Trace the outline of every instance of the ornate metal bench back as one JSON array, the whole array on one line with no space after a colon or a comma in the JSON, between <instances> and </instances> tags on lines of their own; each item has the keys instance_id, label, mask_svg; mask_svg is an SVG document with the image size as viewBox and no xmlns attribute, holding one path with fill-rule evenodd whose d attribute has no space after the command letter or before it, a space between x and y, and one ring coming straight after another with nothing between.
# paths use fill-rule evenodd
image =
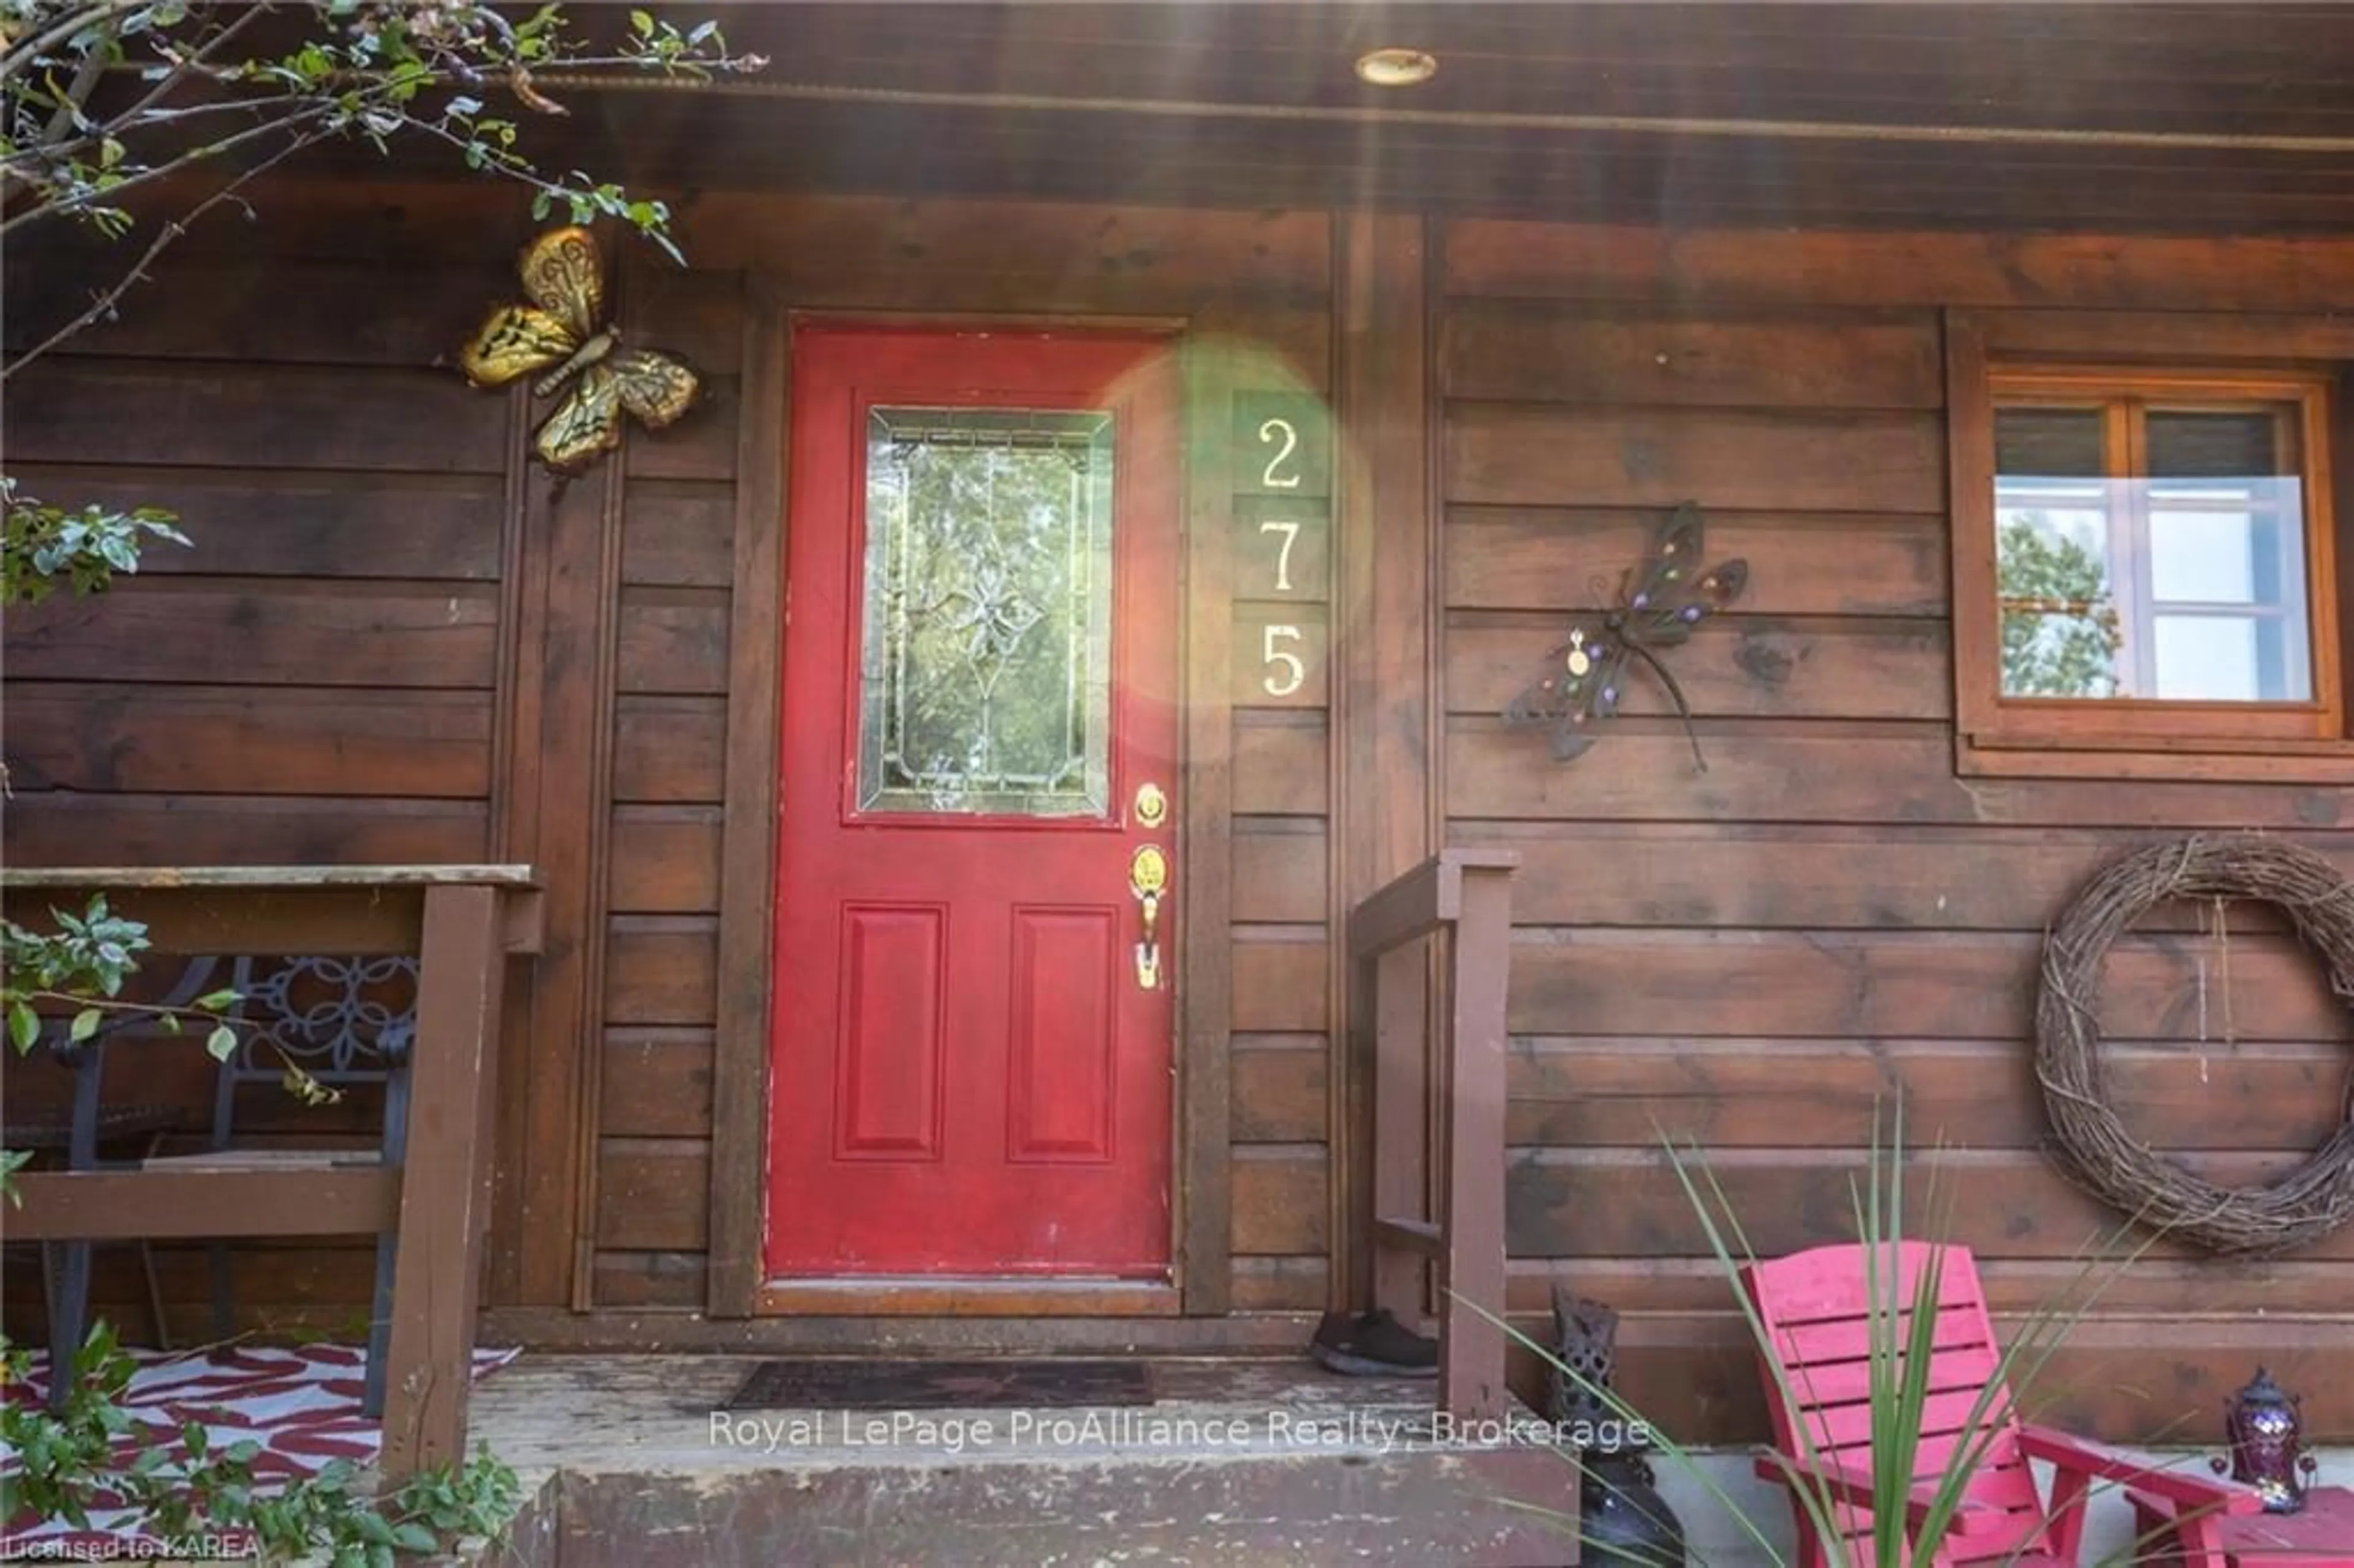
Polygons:
<instances>
[{"instance_id":1,"label":"ornate metal bench back","mask_svg":"<svg viewBox=\"0 0 2354 1568\"><path fill-rule=\"evenodd\" d=\"M212 1132L215 1147L226 1147L233 1134L236 1094L240 1086L281 1081L290 1062L325 1086L387 1084L387 1153L397 1152L405 1107L398 1088L415 1029L418 962L411 955L363 958L309 955L273 959L235 959L229 986L241 996L235 1011L241 1043L219 1072Z\"/></svg>"}]
</instances>

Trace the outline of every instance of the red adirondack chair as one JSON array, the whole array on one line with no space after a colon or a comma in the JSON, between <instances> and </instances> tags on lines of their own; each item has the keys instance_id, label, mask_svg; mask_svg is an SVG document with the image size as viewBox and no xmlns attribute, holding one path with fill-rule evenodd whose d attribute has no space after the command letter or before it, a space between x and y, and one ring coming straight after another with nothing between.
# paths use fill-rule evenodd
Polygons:
<instances>
[{"instance_id":1,"label":"red adirondack chair","mask_svg":"<svg viewBox=\"0 0 2354 1568\"><path fill-rule=\"evenodd\" d=\"M1972 1425L1973 1406L1999 1374L2000 1355L1974 1260L1966 1248L1908 1242L1895 1247L1855 1245L1824 1246L1744 1268L1743 1286L1763 1325L1774 1361L1760 1353L1776 1451L1817 1489L1850 1545L1842 1560L1860 1568L1872 1563L1870 1385L1873 1303L1903 1305L1893 1342L1905 1344L1917 1282L1936 1255L1937 1312L1927 1398L1908 1515L1907 1540L1921 1527L1946 1467L1991 1428L1959 1508L1925 1568L1992 1562L2040 1568L2077 1563L2090 1489L2095 1479L2114 1483L2175 1505L2179 1535L2165 1544L2185 1568L2227 1568L2215 1532L2222 1517L2258 1511L2262 1500L2252 1489L2177 1471L2155 1469L2130 1456L2055 1431L2020 1423L2009 1390L1999 1388ZM1817 1530L1804 1503L1794 1490L1801 1568L1823 1568L1842 1559ZM2030 1462L2052 1463L2056 1473L2049 1504L2040 1495ZM1774 1457L1760 1457L1757 1472L1788 1485L1791 1473ZM1774 1374L1776 1361L1789 1389L1787 1400ZM1893 1255L1899 1278L1885 1279Z\"/></svg>"}]
</instances>

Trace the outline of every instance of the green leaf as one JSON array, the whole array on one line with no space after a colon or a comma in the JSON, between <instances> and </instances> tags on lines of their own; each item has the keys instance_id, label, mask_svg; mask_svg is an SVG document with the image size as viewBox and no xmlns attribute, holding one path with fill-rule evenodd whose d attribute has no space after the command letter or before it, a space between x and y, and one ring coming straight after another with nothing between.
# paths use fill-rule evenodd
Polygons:
<instances>
[{"instance_id":1,"label":"green leaf","mask_svg":"<svg viewBox=\"0 0 2354 1568\"><path fill-rule=\"evenodd\" d=\"M217 1061L226 1062L238 1049L238 1036L230 1026L224 1024L214 1029L208 1035L206 1042L206 1050Z\"/></svg>"},{"instance_id":2,"label":"green leaf","mask_svg":"<svg viewBox=\"0 0 2354 1568\"><path fill-rule=\"evenodd\" d=\"M40 1026L38 1016L27 1002L18 999L8 1005L8 1031L12 1042L20 1054L28 1053L38 1038Z\"/></svg>"},{"instance_id":3,"label":"green leaf","mask_svg":"<svg viewBox=\"0 0 2354 1568\"><path fill-rule=\"evenodd\" d=\"M76 1014L69 1026L69 1039L76 1043L86 1041L95 1034L102 1021L102 1015L99 1009L83 1009Z\"/></svg>"},{"instance_id":4,"label":"green leaf","mask_svg":"<svg viewBox=\"0 0 2354 1568\"><path fill-rule=\"evenodd\" d=\"M651 36L655 30L654 19L647 11L641 9L633 9L630 15L631 26L641 37Z\"/></svg>"},{"instance_id":5,"label":"green leaf","mask_svg":"<svg viewBox=\"0 0 2354 1568\"><path fill-rule=\"evenodd\" d=\"M422 1555L436 1551L440 1543L432 1531L416 1522L407 1522L397 1527L393 1533L392 1544L401 1551Z\"/></svg>"},{"instance_id":6,"label":"green leaf","mask_svg":"<svg viewBox=\"0 0 2354 1568\"><path fill-rule=\"evenodd\" d=\"M193 1006L201 1011L218 1012L235 1005L240 1001L240 993L233 989L222 989L209 993L196 1000Z\"/></svg>"}]
</instances>

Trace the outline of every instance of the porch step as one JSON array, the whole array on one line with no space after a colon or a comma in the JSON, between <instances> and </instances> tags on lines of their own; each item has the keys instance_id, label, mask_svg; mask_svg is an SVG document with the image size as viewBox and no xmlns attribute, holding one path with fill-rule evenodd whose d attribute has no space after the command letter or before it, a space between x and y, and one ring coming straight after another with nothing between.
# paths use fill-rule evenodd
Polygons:
<instances>
[{"instance_id":1,"label":"porch step","mask_svg":"<svg viewBox=\"0 0 2354 1568\"><path fill-rule=\"evenodd\" d=\"M1524 1409L1508 1429L1457 1433L1433 1422L1430 1382L1336 1377L1305 1361L1154 1360L1156 1404L1121 1408L725 1412L717 1409L754 1363L743 1357L526 1355L477 1390L473 1434L525 1475L538 1504L505 1559L516 1568L1039 1568L1043 1567L1267 1568L1368 1563L1495 1568L1567 1568L1575 1562L1575 1475Z\"/></svg>"}]
</instances>

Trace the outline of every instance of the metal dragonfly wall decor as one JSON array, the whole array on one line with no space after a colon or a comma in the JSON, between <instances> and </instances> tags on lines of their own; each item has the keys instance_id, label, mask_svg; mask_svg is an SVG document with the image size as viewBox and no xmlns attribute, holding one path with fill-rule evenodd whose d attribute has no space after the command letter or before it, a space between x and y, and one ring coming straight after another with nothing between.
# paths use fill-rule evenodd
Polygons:
<instances>
[{"instance_id":1,"label":"metal dragonfly wall decor","mask_svg":"<svg viewBox=\"0 0 2354 1568\"><path fill-rule=\"evenodd\" d=\"M1639 662L1656 675L1674 702L1692 747L1697 771L1707 771L1684 693L1657 652L1686 641L1698 622L1736 599L1747 582L1747 564L1738 557L1702 571L1704 527L1697 504L1685 502L1659 526L1644 566L1622 576L1617 608L1574 621L1565 641L1548 654L1544 673L1516 695L1502 715L1511 725L1552 726L1552 753L1558 761L1573 760L1593 746L1599 722L1617 712L1632 664Z\"/></svg>"},{"instance_id":2,"label":"metal dragonfly wall decor","mask_svg":"<svg viewBox=\"0 0 2354 1568\"><path fill-rule=\"evenodd\" d=\"M585 227L567 226L543 233L524 249L517 266L528 303L498 305L460 352L460 366L472 386L491 388L543 370L533 387L536 396L551 397L570 383L570 389L540 426L533 444L543 463L561 474L578 474L596 457L619 446L624 410L652 429L670 425L694 406L701 389L696 375L675 356L651 349L623 349L615 328L599 324L604 304L603 266L592 236Z\"/></svg>"}]
</instances>

